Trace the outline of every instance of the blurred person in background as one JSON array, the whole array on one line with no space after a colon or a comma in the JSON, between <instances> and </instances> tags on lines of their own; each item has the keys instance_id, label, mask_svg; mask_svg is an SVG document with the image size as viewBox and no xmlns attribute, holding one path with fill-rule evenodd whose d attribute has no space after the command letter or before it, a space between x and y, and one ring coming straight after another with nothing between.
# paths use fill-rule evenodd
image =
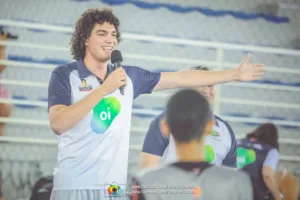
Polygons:
<instances>
[{"instance_id":1,"label":"blurred person in background","mask_svg":"<svg viewBox=\"0 0 300 200\"><path fill-rule=\"evenodd\" d=\"M123 66L115 70L113 66L109 64L113 50L116 49L121 39L120 29L120 22L110 9L89 9L83 13L77 22L71 40L71 53L75 61L55 68L51 75L48 91L48 106L50 126L57 136L58 148L57 162L54 171L54 182L51 200L80 199L89 199L100 198L108 194L107 188L111 183L126 184L127 176L130 130L133 100L140 95L150 93L154 91L177 88L191 88L213 84L217 84L234 81L251 81L261 78L265 72L265 67L261 64L249 64L252 55L248 55L236 69L216 72L207 72L196 70L188 70L177 72L152 72L135 66ZM121 94L119 88L126 85L124 95Z\"/></svg>"},{"instance_id":2,"label":"blurred person in background","mask_svg":"<svg viewBox=\"0 0 300 200\"><path fill-rule=\"evenodd\" d=\"M0 117L10 117L12 108L12 105L10 104L0 103ZM4 31L2 27L0 27L0 41L6 41L9 39L16 39L16 37L11 35L10 33ZM8 91L2 83L0 83L0 98L10 99L11 98ZM0 46L0 60L6 60L6 47L1 45ZM6 65L0 64L0 78L2 78L2 74L4 70L6 67ZM1 122L0 123L0 136L4 135L3 134L3 131L5 124Z\"/></svg>"},{"instance_id":3,"label":"blurred person in background","mask_svg":"<svg viewBox=\"0 0 300 200\"><path fill-rule=\"evenodd\" d=\"M213 117L214 124L212 132L205 138L206 159L209 163L214 164L219 166L222 165L230 167L236 167L236 138L234 133L230 125L219 117L215 115ZM155 165L161 162L168 163L176 161L177 157L176 155L175 144L173 137L169 135L163 135L160 129L159 123L164 116L164 113L162 113L154 119L151 123L145 138L144 141L141 155L140 166L141 169ZM203 94L208 100L210 104L211 109L213 110L214 103L215 99L215 94L214 85L205 86L194 88L199 92ZM209 71L208 67L204 66L199 66L191 68L193 70L198 70Z\"/></svg>"},{"instance_id":4,"label":"blurred person in background","mask_svg":"<svg viewBox=\"0 0 300 200\"><path fill-rule=\"evenodd\" d=\"M276 170L279 159L278 129L275 125L270 123L266 123L261 125L255 129L252 133L247 134L246 137L237 141L237 168L248 173L251 178L253 184L254 196L254 200L281 200L281 196L278 184L276 180Z\"/></svg>"},{"instance_id":5,"label":"blurred person in background","mask_svg":"<svg viewBox=\"0 0 300 200\"><path fill-rule=\"evenodd\" d=\"M176 153L178 157L178 161L170 164L157 165L140 171L133 179L133 189L131 197L132 200L146 200L159 199L163 200L168 199L177 200L194 200L198 199L205 200L252 200L253 196L252 188L250 178L246 173L228 168L220 167L214 165L210 165L205 158L205 142L206 136L210 134L213 129L214 120L212 120L212 115L209 103L205 97L196 90L186 89L178 92L171 96L166 106L165 117L160 123L162 132L167 135L171 134L174 139ZM156 189L158 190L150 190L156 186L163 186Z\"/></svg>"}]
</instances>

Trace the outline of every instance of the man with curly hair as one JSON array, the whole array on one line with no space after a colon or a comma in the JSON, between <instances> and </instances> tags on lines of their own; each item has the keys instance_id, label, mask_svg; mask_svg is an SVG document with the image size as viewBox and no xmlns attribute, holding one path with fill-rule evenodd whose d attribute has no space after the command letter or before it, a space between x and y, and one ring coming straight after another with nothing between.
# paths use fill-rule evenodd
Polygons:
<instances>
[{"instance_id":1,"label":"man with curly hair","mask_svg":"<svg viewBox=\"0 0 300 200\"><path fill-rule=\"evenodd\" d=\"M191 70L176 72L168 72L154 73L135 66L124 66L115 70L109 63L112 51L116 49L121 37L119 20L110 9L90 9L85 11L77 22L71 40L71 51L76 62L72 62L54 69L51 76L48 92L48 105L50 125L53 131L57 134L58 148L58 155L54 173L54 185L51 200L79 199L77 200L104 199L108 195L120 195L122 187L126 183L127 177L129 142L129 138L133 100L140 95L159 90L178 88L192 88L205 85L218 84L233 81L250 81L260 78L266 72L263 64L249 64L250 55L234 70L214 72ZM125 95L120 94L119 87L125 86Z\"/></svg>"}]
</instances>

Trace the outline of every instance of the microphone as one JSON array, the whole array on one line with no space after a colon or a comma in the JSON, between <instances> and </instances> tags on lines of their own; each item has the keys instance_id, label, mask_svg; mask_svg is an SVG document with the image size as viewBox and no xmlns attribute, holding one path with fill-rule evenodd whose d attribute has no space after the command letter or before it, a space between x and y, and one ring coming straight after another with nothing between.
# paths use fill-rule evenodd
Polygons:
<instances>
[{"instance_id":1,"label":"microphone","mask_svg":"<svg viewBox=\"0 0 300 200\"><path fill-rule=\"evenodd\" d=\"M114 66L114 70L115 70L120 67L122 66L121 63L123 60L121 52L118 50L113 50L111 56L111 61ZM124 95L124 91L125 85L123 87L122 85L119 89L121 94Z\"/></svg>"}]
</instances>

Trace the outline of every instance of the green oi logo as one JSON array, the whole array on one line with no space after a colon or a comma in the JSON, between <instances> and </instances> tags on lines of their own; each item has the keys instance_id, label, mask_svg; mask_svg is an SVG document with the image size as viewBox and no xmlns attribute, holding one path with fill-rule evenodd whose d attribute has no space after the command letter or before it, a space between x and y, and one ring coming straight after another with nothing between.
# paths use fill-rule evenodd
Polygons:
<instances>
[{"instance_id":1,"label":"green oi logo","mask_svg":"<svg viewBox=\"0 0 300 200\"><path fill-rule=\"evenodd\" d=\"M215 158L215 153L213 147L210 145L205 145L205 160L209 163L211 164L214 160Z\"/></svg>"},{"instance_id":2,"label":"green oi logo","mask_svg":"<svg viewBox=\"0 0 300 200\"><path fill-rule=\"evenodd\" d=\"M98 134L103 134L109 127L118 114L119 114L121 107L119 100L115 97L109 97L103 99L94 107L93 112L93 117L91 123L91 127L94 132Z\"/></svg>"},{"instance_id":3,"label":"green oi logo","mask_svg":"<svg viewBox=\"0 0 300 200\"><path fill-rule=\"evenodd\" d=\"M250 149L249 150L244 148L237 148L237 168L240 169L246 166L247 165L252 163L255 162L256 158L256 152L254 150Z\"/></svg>"}]
</instances>

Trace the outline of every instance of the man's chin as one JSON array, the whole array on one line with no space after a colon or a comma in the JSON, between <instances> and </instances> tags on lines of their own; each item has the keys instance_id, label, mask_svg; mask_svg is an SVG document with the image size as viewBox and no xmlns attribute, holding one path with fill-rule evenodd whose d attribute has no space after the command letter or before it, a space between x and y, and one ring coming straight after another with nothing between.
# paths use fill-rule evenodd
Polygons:
<instances>
[{"instance_id":1,"label":"man's chin","mask_svg":"<svg viewBox=\"0 0 300 200\"><path fill-rule=\"evenodd\" d=\"M112 58L109 56L104 56L102 57L98 57L98 61L103 62L107 62Z\"/></svg>"}]
</instances>

